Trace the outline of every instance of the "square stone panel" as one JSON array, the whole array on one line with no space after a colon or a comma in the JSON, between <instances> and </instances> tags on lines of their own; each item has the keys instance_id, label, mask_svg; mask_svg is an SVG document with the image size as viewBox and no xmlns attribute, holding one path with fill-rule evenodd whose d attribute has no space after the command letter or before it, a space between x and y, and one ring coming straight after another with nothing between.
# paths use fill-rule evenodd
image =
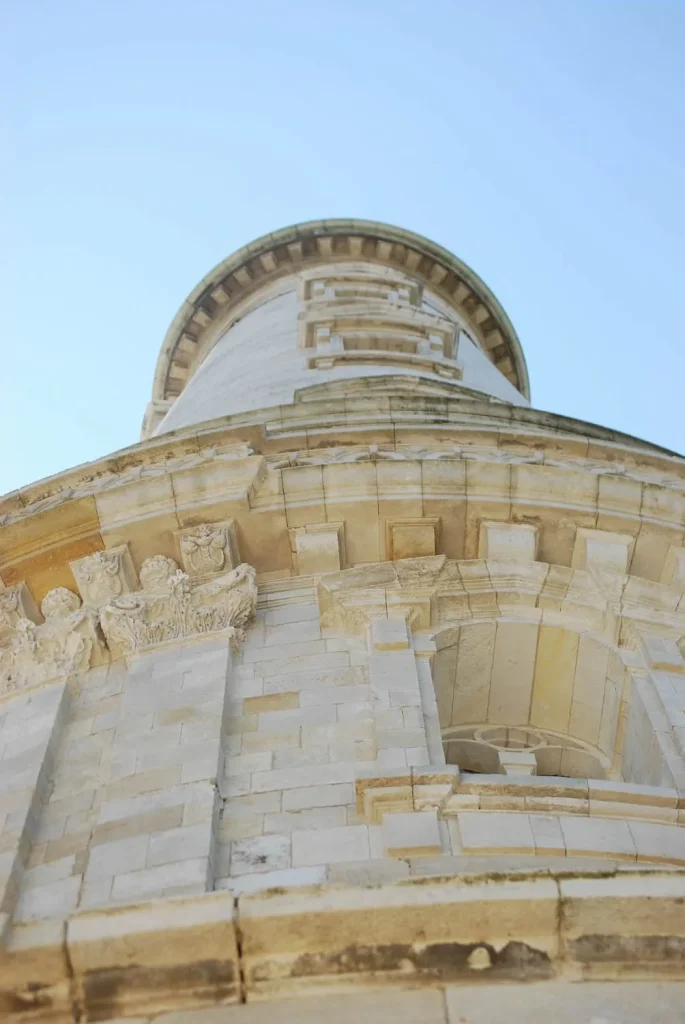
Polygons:
<instances>
[{"instance_id":1,"label":"square stone panel","mask_svg":"<svg viewBox=\"0 0 685 1024\"><path fill-rule=\"evenodd\" d=\"M388 560L396 560L428 556L438 554L440 525L440 517L430 518L387 519L385 531L385 555Z\"/></svg>"}]
</instances>

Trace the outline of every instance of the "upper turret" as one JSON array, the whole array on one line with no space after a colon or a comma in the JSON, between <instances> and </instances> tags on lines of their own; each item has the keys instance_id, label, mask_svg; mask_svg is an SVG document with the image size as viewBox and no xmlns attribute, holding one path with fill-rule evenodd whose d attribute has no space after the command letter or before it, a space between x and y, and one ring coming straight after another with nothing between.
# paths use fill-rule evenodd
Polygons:
<instances>
[{"instance_id":1,"label":"upper turret","mask_svg":"<svg viewBox=\"0 0 685 1024\"><path fill-rule=\"evenodd\" d=\"M529 389L525 360L516 333L498 301L473 271L447 251L420 236L386 225L368 221L336 220L304 223L263 237L221 263L203 279L181 307L166 336L157 365L152 398L145 417L143 437L250 410L292 403L308 389L335 381L346 394L346 382L371 377L385 377L390 388L406 386L408 378L419 378L430 394L458 391L519 405L528 405Z\"/></svg>"}]
</instances>

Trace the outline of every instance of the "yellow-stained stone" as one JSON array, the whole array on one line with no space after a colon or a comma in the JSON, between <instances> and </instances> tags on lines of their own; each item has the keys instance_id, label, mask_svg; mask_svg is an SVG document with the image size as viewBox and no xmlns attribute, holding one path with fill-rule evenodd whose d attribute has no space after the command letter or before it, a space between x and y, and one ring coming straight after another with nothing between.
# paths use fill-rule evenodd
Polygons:
<instances>
[{"instance_id":1,"label":"yellow-stained stone","mask_svg":"<svg viewBox=\"0 0 685 1024\"><path fill-rule=\"evenodd\" d=\"M531 724L565 734L568 730L573 695L579 635L563 629L542 625L540 628L530 710Z\"/></svg>"}]
</instances>

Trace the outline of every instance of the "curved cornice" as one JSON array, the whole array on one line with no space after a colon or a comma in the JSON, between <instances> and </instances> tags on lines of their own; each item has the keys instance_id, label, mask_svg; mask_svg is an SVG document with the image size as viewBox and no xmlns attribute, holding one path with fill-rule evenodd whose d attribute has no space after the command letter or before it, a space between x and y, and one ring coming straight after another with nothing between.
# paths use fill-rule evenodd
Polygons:
<instances>
[{"instance_id":1,"label":"curved cornice","mask_svg":"<svg viewBox=\"0 0 685 1024\"><path fill-rule=\"evenodd\" d=\"M264 236L244 247L220 263L201 280L182 305L167 331L156 367L152 398L156 402L174 401L196 369L203 340L217 318L265 284L305 266L334 260L362 258L400 269L423 281L476 325L489 359L526 398L530 399L528 372L521 345L512 324L495 296L473 270L447 250L420 235L389 225L367 220L335 219L298 224Z\"/></svg>"}]
</instances>

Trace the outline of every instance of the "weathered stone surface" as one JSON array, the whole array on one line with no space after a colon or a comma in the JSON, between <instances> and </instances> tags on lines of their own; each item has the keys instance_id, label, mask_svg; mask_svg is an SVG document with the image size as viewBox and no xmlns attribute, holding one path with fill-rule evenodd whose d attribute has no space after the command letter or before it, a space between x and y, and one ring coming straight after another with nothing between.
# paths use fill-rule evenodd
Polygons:
<instances>
[{"instance_id":1,"label":"weathered stone surface","mask_svg":"<svg viewBox=\"0 0 685 1024\"><path fill-rule=\"evenodd\" d=\"M0 1009L17 1022L120 1019L184 1024L281 1018L458 1021L519 1012L508 983L536 981L517 990L524 1020L547 1015L649 1020L651 1002L627 978L672 980L649 997L668 1021L683 963L681 868L685 865L685 461L630 437L528 408L525 364L511 326L473 272L423 239L379 225L350 221L301 226L260 241L216 269L184 305L163 348L143 443L21 490L0 503ZM574 1000L562 978L613 980L612 994L592 980ZM361 995L353 1011L351 990L382 986L383 992ZM326 998L343 987L350 1005Z\"/></svg>"}]
</instances>

